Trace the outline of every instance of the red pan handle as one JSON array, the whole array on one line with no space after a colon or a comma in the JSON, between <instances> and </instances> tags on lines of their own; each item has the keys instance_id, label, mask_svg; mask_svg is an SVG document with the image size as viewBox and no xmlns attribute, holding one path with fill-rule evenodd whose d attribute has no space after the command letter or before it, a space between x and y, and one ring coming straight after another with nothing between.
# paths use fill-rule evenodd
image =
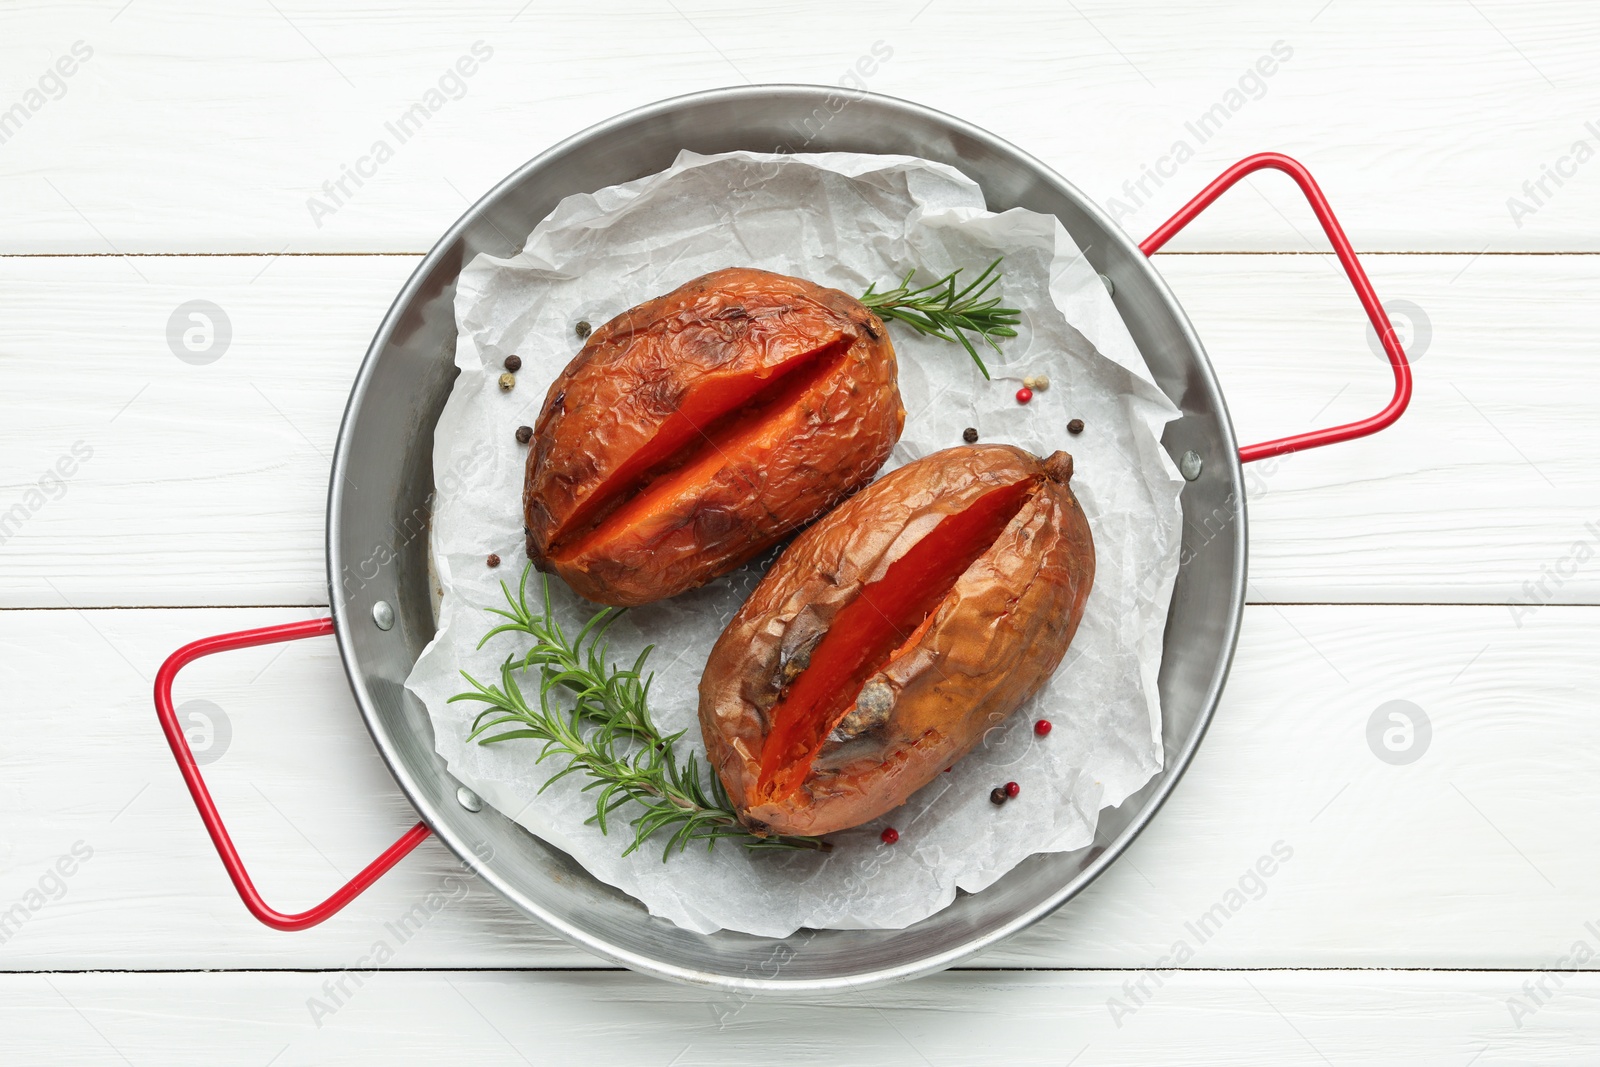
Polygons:
<instances>
[{"instance_id":1,"label":"red pan handle","mask_svg":"<svg viewBox=\"0 0 1600 1067\"><path fill-rule=\"evenodd\" d=\"M319 904L301 913L284 913L271 908L258 893L222 821L177 718L171 691L178 672L191 661L214 653L334 633L333 618L322 618L202 638L177 650L162 664L154 684L154 697L158 718L203 822L236 889L249 911L261 922L278 930L295 931L313 927L337 913L421 843L431 832L425 821L418 823L339 890Z\"/></svg>"},{"instance_id":2,"label":"red pan handle","mask_svg":"<svg viewBox=\"0 0 1600 1067\"><path fill-rule=\"evenodd\" d=\"M1140 244L1140 251L1150 257L1237 181L1258 170L1269 168L1287 173L1298 185L1315 213L1388 355L1395 381L1394 394L1387 406L1376 415L1344 425L1315 430L1240 448L1240 460L1244 463L1353 439L1380 431L1395 422L1408 406L1412 392L1411 370L1392 325L1361 264L1323 194L1308 170L1296 160L1278 153L1262 153L1246 157L1226 170Z\"/></svg>"}]
</instances>

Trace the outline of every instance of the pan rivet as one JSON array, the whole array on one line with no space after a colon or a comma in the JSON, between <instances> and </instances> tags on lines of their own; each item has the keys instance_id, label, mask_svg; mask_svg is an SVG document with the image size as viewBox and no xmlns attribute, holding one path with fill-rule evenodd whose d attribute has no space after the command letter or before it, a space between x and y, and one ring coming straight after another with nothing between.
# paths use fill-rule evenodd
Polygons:
<instances>
[{"instance_id":1,"label":"pan rivet","mask_svg":"<svg viewBox=\"0 0 1600 1067\"><path fill-rule=\"evenodd\" d=\"M1111 278L1103 273L1098 275L1109 295L1114 295L1115 290L1113 282Z\"/></svg>"},{"instance_id":2,"label":"pan rivet","mask_svg":"<svg viewBox=\"0 0 1600 1067\"><path fill-rule=\"evenodd\" d=\"M379 600L372 606L372 617L375 623L380 630L388 631L393 627L395 620L393 608L387 601Z\"/></svg>"},{"instance_id":3,"label":"pan rivet","mask_svg":"<svg viewBox=\"0 0 1600 1067\"><path fill-rule=\"evenodd\" d=\"M1184 453L1179 462L1179 471L1187 481L1195 481L1201 475L1203 464L1201 456L1193 450L1189 450Z\"/></svg>"},{"instance_id":4,"label":"pan rivet","mask_svg":"<svg viewBox=\"0 0 1600 1067\"><path fill-rule=\"evenodd\" d=\"M457 791L457 800L464 809L475 813L481 811L483 803L480 797L465 786L460 786Z\"/></svg>"}]
</instances>

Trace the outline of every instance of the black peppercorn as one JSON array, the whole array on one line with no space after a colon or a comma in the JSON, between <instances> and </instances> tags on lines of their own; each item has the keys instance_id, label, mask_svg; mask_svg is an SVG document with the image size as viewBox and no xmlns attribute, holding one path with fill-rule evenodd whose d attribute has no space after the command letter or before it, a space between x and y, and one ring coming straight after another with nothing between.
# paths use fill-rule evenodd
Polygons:
<instances>
[{"instance_id":1,"label":"black peppercorn","mask_svg":"<svg viewBox=\"0 0 1600 1067\"><path fill-rule=\"evenodd\" d=\"M498 554L490 554L487 558L487 564L490 568L499 567L501 560Z\"/></svg>"},{"instance_id":2,"label":"black peppercorn","mask_svg":"<svg viewBox=\"0 0 1600 1067\"><path fill-rule=\"evenodd\" d=\"M964 441L969 444L976 443L979 438L978 430L972 427L968 427L963 432L962 436Z\"/></svg>"},{"instance_id":3,"label":"black peppercorn","mask_svg":"<svg viewBox=\"0 0 1600 1067\"><path fill-rule=\"evenodd\" d=\"M575 325L575 333L579 339L586 339L592 331L591 323L581 320Z\"/></svg>"},{"instance_id":4,"label":"black peppercorn","mask_svg":"<svg viewBox=\"0 0 1600 1067\"><path fill-rule=\"evenodd\" d=\"M515 433L516 439L520 444L529 444L534 430L531 426L524 425L518 427Z\"/></svg>"},{"instance_id":5,"label":"black peppercorn","mask_svg":"<svg viewBox=\"0 0 1600 1067\"><path fill-rule=\"evenodd\" d=\"M1003 805L1008 799L1008 795L1006 789L1002 786L996 786L989 795L989 798L994 805Z\"/></svg>"},{"instance_id":6,"label":"black peppercorn","mask_svg":"<svg viewBox=\"0 0 1600 1067\"><path fill-rule=\"evenodd\" d=\"M522 363L520 356L514 354L506 357L503 363L506 370L512 372L516 372L521 369Z\"/></svg>"},{"instance_id":7,"label":"black peppercorn","mask_svg":"<svg viewBox=\"0 0 1600 1067\"><path fill-rule=\"evenodd\" d=\"M1067 425L1067 429L1069 433L1074 435L1081 434L1084 428L1084 423L1082 419L1074 418Z\"/></svg>"}]
</instances>

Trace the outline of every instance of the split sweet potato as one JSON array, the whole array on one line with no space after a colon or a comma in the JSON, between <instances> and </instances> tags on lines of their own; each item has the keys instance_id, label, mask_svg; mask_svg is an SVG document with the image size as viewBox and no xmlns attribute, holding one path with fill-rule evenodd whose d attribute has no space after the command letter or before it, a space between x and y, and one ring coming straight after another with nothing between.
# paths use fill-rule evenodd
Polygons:
<instances>
[{"instance_id":1,"label":"split sweet potato","mask_svg":"<svg viewBox=\"0 0 1600 1067\"><path fill-rule=\"evenodd\" d=\"M558 574L586 599L622 607L643 604L699 586L759 554L871 480L904 429L894 353L882 320L846 293L765 271L739 268L714 272L631 309L599 328L551 386L532 437L523 492L528 554L540 568Z\"/></svg>"},{"instance_id":2,"label":"split sweet potato","mask_svg":"<svg viewBox=\"0 0 1600 1067\"><path fill-rule=\"evenodd\" d=\"M979 743L983 736L1038 690L1058 666L1078 624L1094 578L1094 551L1088 523L1069 487L1072 458L1060 451L1043 461L1015 447L990 445L947 449L901 467L838 507L791 543L728 626L712 651L700 683L699 714L708 754L743 821L756 833L823 834L859 825L890 811Z\"/></svg>"}]
</instances>

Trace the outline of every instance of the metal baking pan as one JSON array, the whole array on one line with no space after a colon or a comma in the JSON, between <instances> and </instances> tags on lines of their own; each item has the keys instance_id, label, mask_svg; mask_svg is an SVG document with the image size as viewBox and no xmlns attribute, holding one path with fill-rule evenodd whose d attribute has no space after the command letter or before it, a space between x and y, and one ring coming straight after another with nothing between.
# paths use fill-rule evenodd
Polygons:
<instances>
[{"instance_id":1,"label":"metal baking pan","mask_svg":"<svg viewBox=\"0 0 1600 1067\"><path fill-rule=\"evenodd\" d=\"M1252 156L1229 169L1140 245L1131 240L1084 194L1027 153L971 124L910 102L828 86L778 85L721 89L667 100L616 117L554 146L502 181L447 231L400 291L377 332L353 385L338 437L326 510L330 618L208 638L174 652L155 681L158 716L205 824L243 900L257 919L282 930L304 929L333 915L433 832L496 890L532 918L606 959L659 977L736 990L836 990L910 978L949 967L1001 942L1070 901L1116 860L1164 804L1199 747L1224 687L1243 614L1247 548L1242 463L1373 433L1397 419L1410 399L1411 376L1395 332L1323 196L1303 166L1282 155ZM1113 290L1113 299L1158 383L1183 414L1166 429L1163 444L1189 480L1182 494L1185 537L1166 633L1160 681L1165 768L1139 791L1099 816L1100 845L1072 852L1034 855L980 894L961 894L949 907L903 930L803 930L781 940L730 932L701 935L672 926L461 789L435 751L429 713L402 683L433 632L425 525L432 485L432 431L455 379L453 298L458 271L481 251L505 256L564 197L658 173L682 150L903 153L952 165L976 180L994 211L1020 207L1057 216ZM336 636L354 697L376 745L422 820L358 876L319 906L294 915L276 911L258 895L206 789L172 706L171 682L184 664L211 652L331 633ZM1305 192L1389 355L1396 393L1383 412L1361 421L1240 449L1206 353L1183 311L1148 257L1239 178L1263 167L1286 172Z\"/></svg>"}]
</instances>

